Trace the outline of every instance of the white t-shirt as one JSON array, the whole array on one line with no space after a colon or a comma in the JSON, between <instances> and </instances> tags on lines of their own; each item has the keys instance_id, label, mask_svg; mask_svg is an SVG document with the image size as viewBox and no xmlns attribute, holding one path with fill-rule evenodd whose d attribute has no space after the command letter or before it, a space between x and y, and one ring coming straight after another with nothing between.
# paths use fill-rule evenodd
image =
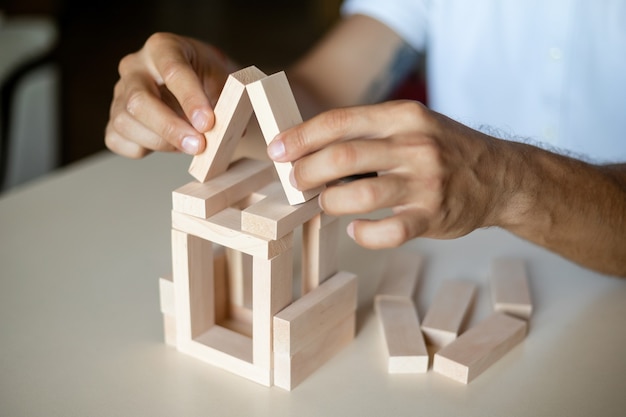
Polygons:
<instances>
[{"instance_id":1,"label":"white t-shirt","mask_svg":"<svg viewBox=\"0 0 626 417\"><path fill-rule=\"evenodd\" d=\"M359 13L370 16L389 26L417 50L426 52L429 102L431 108L475 128L489 126L513 137L527 138L600 162L626 162L626 0L346 0L341 11L346 15Z\"/></svg>"}]
</instances>

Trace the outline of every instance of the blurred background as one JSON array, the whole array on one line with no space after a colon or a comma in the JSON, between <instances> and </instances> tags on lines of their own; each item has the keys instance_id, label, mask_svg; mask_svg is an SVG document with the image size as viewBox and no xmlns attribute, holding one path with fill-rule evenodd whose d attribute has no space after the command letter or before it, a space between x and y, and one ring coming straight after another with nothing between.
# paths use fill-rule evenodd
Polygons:
<instances>
[{"instance_id":1,"label":"blurred background","mask_svg":"<svg viewBox=\"0 0 626 417\"><path fill-rule=\"evenodd\" d=\"M168 31L195 37L217 45L242 65L255 65L267 72L282 70L302 53L338 19L341 0L125 0L0 0L0 192L35 178L59 166L67 165L104 149L104 132L114 85L118 78L117 65L123 56L140 48L149 35L157 31Z\"/></svg>"}]
</instances>

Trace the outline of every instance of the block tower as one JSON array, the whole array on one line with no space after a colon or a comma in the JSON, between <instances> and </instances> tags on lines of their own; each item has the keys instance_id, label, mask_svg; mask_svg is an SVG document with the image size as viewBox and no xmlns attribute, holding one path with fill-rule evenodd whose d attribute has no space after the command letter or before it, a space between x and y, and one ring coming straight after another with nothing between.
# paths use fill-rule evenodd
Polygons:
<instances>
[{"instance_id":1,"label":"block tower","mask_svg":"<svg viewBox=\"0 0 626 417\"><path fill-rule=\"evenodd\" d=\"M322 213L316 198L321 189L302 192L291 186L289 179L291 164L244 159L231 162L236 146L254 112L267 143L277 134L302 120L284 72L268 76L253 66L229 75L214 111L216 119L214 128L206 134L207 150L193 159L189 172L197 179L173 191L172 232L173 275L159 281L166 342L175 346L179 351L267 386L275 385L290 390L314 371L354 338L357 297L357 277L350 273L337 270L337 219ZM300 291L294 296L294 230L302 226Z\"/></svg>"}]
</instances>

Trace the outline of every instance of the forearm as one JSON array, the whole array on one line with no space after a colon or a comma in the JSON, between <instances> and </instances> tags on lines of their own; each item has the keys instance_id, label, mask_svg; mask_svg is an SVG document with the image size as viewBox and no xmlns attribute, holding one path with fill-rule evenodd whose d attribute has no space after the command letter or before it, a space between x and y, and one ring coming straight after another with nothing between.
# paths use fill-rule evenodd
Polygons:
<instances>
[{"instance_id":1,"label":"forearm","mask_svg":"<svg viewBox=\"0 0 626 417\"><path fill-rule=\"evenodd\" d=\"M365 16L355 15L341 21L313 48L292 66L287 71L290 82L304 118L307 119L323 111L333 108L375 103L386 99L396 85L403 80L417 63L418 53L393 31L382 23Z\"/></svg>"},{"instance_id":2,"label":"forearm","mask_svg":"<svg viewBox=\"0 0 626 417\"><path fill-rule=\"evenodd\" d=\"M499 156L501 179L500 194L498 225L524 238L547 248L583 265L608 274L626 276L626 165L594 165L519 143L499 141L496 146L504 151Z\"/></svg>"}]
</instances>

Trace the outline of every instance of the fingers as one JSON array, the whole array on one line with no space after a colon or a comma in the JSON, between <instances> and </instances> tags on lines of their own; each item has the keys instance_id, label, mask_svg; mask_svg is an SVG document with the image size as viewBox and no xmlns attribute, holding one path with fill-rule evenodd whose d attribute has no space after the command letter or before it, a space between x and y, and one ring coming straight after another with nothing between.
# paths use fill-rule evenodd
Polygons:
<instances>
[{"instance_id":1,"label":"fingers","mask_svg":"<svg viewBox=\"0 0 626 417\"><path fill-rule=\"evenodd\" d=\"M295 162L292 174L292 180L297 188L302 190L309 189L325 184L344 177L372 172L386 171L392 168L396 163L397 158L393 155L394 149L386 142L379 140L351 140L332 144Z\"/></svg>"},{"instance_id":2,"label":"fingers","mask_svg":"<svg viewBox=\"0 0 626 417\"><path fill-rule=\"evenodd\" d=\"M157 84L164 85L176 98L187 118L198 132L204 133L213 126L214 118L212 108L201 79L198 74L202 68L198 68L200 61L197 50L193 48L194 42L182 42L180 37L169 34L158 33L151 36L146 43L145 52L149 57L149 68Z\"/></svg>"},{"instance_id":3,"label":"fingers","mask_svg":"<svg viewBox=\"0 0 626 417\"><path fill-rule=\"evenodd\" d=\"M347 231L348 235L357 243L365 248L374 249L381 249L397 247L408 241L425 233L428 227L428 222L427 217L417 210L406 210L389 217L379 220L365 220L361 219L352 221L348 226Z\"/></svg>"},{"instance_id":4,"label":"fingers","mask_svg":"<svg viewBox=\"0 0 626 417\"><path fill-rule=\"evenodd\" d=\"M124 103L116 103L116 117L123 120L114 120L114 126L122 127L129 125L124 122L125 117L130 116L175 148L179 149L186 153L194 155L202 151L205 144L204 135L195 130L187 121L182 118L169 106L163 101L155 87L149 84L146 79L138 75L133 75L126 78L126 83L129 87L125 93L126 101L124 108L118 108ZM130 136L130 132L119 129L118 132L123 132L127 138L138 141L143 139ZM150 149L162 151L163 147Z\"/></svg>"},{"instance_id":5,"label":"fingers","mask_svg":"<svg viewBox=\"0 0 626 417\"><path fill-rule=\"evenodd\" d=\"M321 206L327 214L336 216L348 214L363 214L372 212L381 209L394 207L403 205L407 203L408 195L408 189L405 179L393 174L387 174L382 176L378 177L354 181L349 183L330 187L323 191L319 201Z\"/></svg>"},{"instance_id":6,"label":"fingers","mask_svg":"<svg viewBox=\"0 0 626 417\"><path fill-rule=\"evenodd\" d=\"M281 133L268 145L268 154L274 160L280 162L293 161L335 142L356 139L386 138L392 134L404 133L405 126L412 126L427 114L425 107L418 102L408 101L392 101L376 105L341 108L325 112L307 121Z\"/></svg>"},{"instance_id":7,"label":"fingers","mask_svg":"<svg viewBox=\"0 0 626 417\"><path fill-rule=\"evenodd\" d=\"M124 111L114 119L109 122L106 129L105 142L108 148L117 153L124 156L135 159L143 157L150 153L153 150L167 152L176 151L177 149L158 135L144 126ZM119 135L119 132L125 132L125 136Z\"/></svg>"}]
</instances>

